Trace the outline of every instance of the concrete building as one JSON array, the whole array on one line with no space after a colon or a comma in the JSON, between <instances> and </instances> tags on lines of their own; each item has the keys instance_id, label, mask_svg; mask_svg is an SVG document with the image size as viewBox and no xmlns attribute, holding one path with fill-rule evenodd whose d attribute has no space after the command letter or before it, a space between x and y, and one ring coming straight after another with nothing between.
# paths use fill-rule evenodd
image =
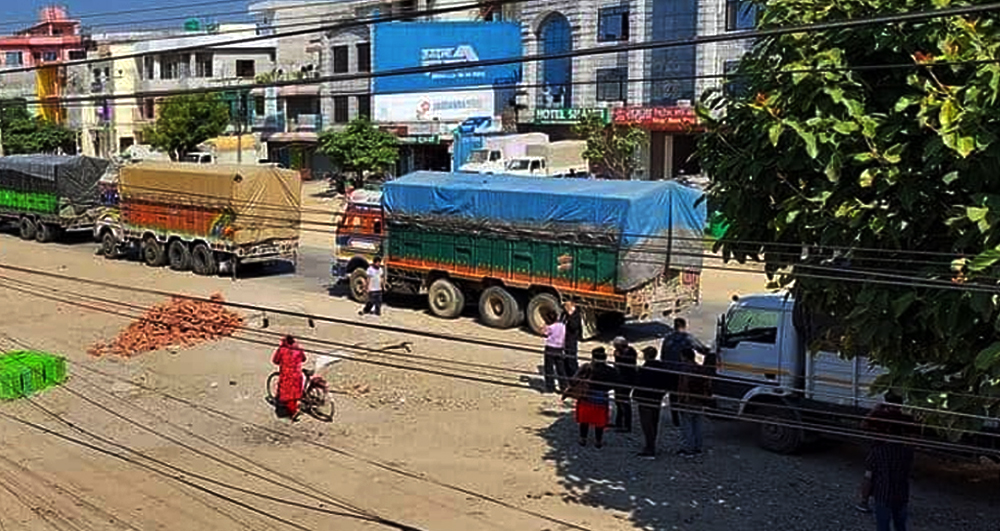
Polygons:
<instances>
[{"instance_id":1,"label":"concrete building","mask_svg":"<svg viewBox=\"0 0 1000 531\"><path fill-rule=\"evenodd\" d=\"M696 161L692 159L697 131L694 118L693 104L704 91L719 85L722 79L706 77L723 73L749 47L747 41L705 45L677 46L638 51L545 60L525 65L524 80L528 113L521 113L521 129L547 132L552 139L569 138L571 127L584 114L599 114L610 122L638 126L650 131L650 140L638 156L638 170L634 178L659 179L700 172ZM698 36L752 28L756 13L747 0L556 0L543 3L529 3L523 7L521 21L525 55L550 54L628 43L683 40Z\"/></svg>"},{"instance_id":2,"label":"concrete building","mask_svg":"<svg viewBox=\"0 0 1000 531\"><path fill-rule=\"evenodd\" d=\"M69 18L66 9L59 7L46 7L41 10L39 22L12 35L0 37L0 73L5 69L25 67L41 67L34 71L5 73L0 88L0 99L25 99L31 101L39 101L41 105L32 105L33 109L46 119L61 123L66 121L66 107L56 100L67 93L67 78L65 68L59 65L64 62L85 57L86 40L80 31L80 22Z\"/></svg>"},{"instance_id":3,"label":"concrete building","mask_svg":"<svg viewBox=\"0 0 1000 531\"><path fill-rule=\"evenodd\" d=\"M187 31L102 35L94 37L95 49L90 55L107 60L82 67L81 75L86 76L88 92L96 100L81 107L82 146L84 154L107 157L123 154L131 145L144 144L143 130L155 122L161 99L134 97L100 99L101 95L116 96L199 88L217 88L230 103L233 122L226 133L250 130L257 109L247 92L225 89L253 83L261 75L267 75L274 70L276 45L273 39L237 44L221 44L227 41L256 36L256 27L252 24L219 25L217 31ZM242 95L247 124L242 124L237 120ZM172 51L180 48L189 50L180 53ZM130 56L144 54L137 58Z\"/></svg>"}]
</instances>

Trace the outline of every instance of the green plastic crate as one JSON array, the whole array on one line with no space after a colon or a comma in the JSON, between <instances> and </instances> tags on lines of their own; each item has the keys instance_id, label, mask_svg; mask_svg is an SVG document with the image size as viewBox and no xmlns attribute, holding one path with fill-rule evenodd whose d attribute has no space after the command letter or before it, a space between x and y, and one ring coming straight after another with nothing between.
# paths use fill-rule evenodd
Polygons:
<instances>
[{"instance_id":1,"label":"green plastic crate","mask_svg":"<svg viewBox=\"0 0 1000 531\"><path fill-rule=\"evenodd\" d=\"M0 356L0 399L12 399L30 395L55 385L63 383L66 378L66 366L63 358L45 353L34 351L17 351Z\"/></svg>"}]
</instances>

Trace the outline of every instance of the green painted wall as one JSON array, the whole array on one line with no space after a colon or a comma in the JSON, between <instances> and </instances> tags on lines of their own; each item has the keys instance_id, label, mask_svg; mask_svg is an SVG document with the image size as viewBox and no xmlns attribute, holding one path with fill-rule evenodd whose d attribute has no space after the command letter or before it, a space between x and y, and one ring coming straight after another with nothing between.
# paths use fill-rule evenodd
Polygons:
<instances>
[{"instance_id":1,"label":"green painted wall","mask_svg":"<svg viewBox=\"0 0 1000 531\"><path fill-rule=\"evenodd\" d=\"M454 232L433 232L406 227L391 226L388 241L388 258L395 260L421 260L435 263L446 270L450 266L474 268L478 275L505 278L513 276L531 276L534 283L568 282L578 289L594 290L598 286L615 285L618 255L614 249L527 239L514 240L487 235L476 235ZM560 268L561 263L571 266Z\"/></svg>"},{"instance_id":2,"label":"green painted wall","mask_svg":"<svg viewBox=\"0 0 1000 531\"><path fill-rule=\"evenodd\" d=\"M58 197L54 194L27 192L21 192L5 189L0 189L0 208L6 208L16 210L46 214L56 214L58 211L58 206L59 202Z\"/></svg>"}]
</instances>

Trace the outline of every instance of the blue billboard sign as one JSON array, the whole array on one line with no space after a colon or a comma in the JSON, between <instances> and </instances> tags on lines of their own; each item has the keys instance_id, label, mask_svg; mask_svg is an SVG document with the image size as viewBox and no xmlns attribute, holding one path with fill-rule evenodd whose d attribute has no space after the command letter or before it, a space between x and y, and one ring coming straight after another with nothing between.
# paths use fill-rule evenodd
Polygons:
<instances>
[{"instance_id":1,"label":"blue billboard sign","mask_svg":"<svg viewBox=\"0 0 1000 531\"><path fill-rule=\"evenodd\" d=\"M376 24L373 33L373 72L381 72L409 68L449 65L459 65L494 59L522 58L521 28L519 24L504 22L397 22ZM403 93L463 87L486 86L511 86L521 80L521 63L512 63L503 65L460 68L413 74L373 78L373 93Z\"/></svg>"}]
</instances>

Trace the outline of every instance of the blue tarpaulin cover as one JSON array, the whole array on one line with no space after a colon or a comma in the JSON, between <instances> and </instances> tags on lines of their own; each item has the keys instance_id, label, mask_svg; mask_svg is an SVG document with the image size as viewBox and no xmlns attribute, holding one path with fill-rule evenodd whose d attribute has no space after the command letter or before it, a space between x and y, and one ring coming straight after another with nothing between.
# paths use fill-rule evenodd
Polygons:
<instances>
[{"instance_id":1,"label":"blue tarpaulin cover","mask_svg":"<svg viewBox=\"0 0 1000 531\"><path fill-rule=\"evenodd\" d=\"M499 225L533 226L542 231L564 232L575 226L578 230L596 231L613 235L616 243L622 247L618 287L627 290L648 280L669 261L672 267L700 268L702 251L700 241L706 222L706 205L698 202L703 192L672 181L627 181L537 178L500 175L484 175L438 172L415 172L385 184L383 188L383 206L388 217L469 220L485 226L494 220Z\"/></svg>"}]
</instances>

